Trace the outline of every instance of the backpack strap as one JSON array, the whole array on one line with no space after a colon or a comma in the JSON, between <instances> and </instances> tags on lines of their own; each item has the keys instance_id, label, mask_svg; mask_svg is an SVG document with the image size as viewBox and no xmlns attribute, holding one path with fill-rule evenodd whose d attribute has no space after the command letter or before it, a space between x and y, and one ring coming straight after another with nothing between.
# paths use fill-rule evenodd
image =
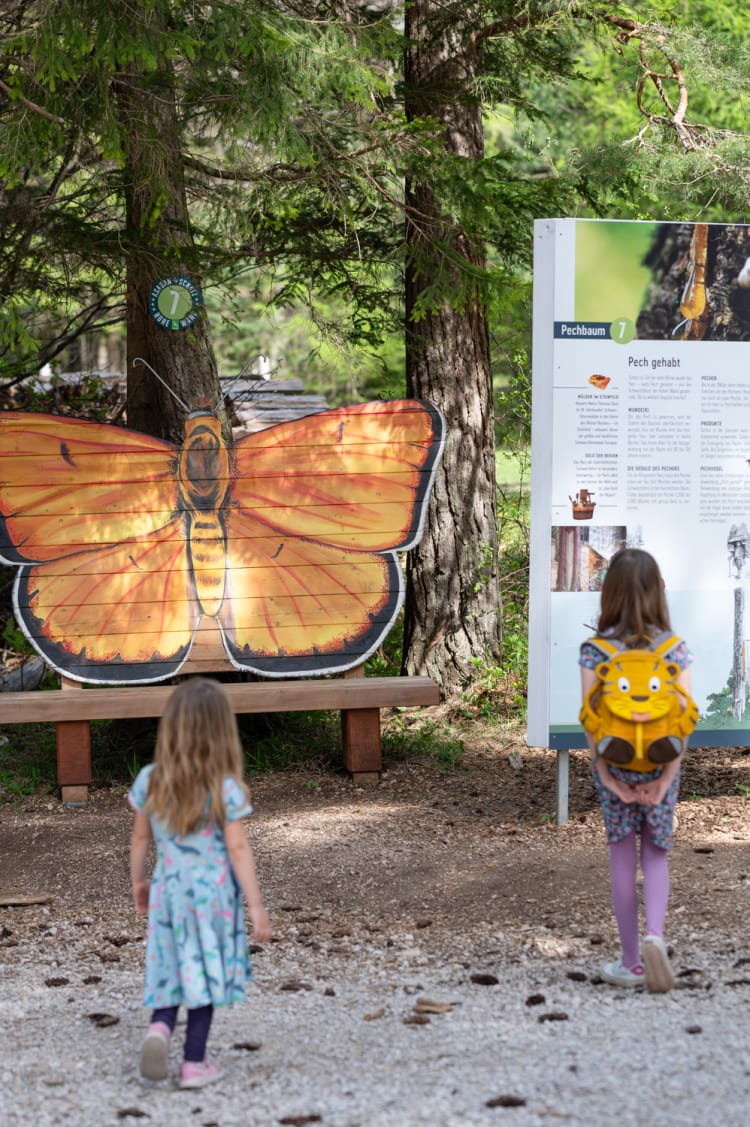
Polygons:
<instances>
[{"instance_id":1,"label":"backpack strap","mask_svg":"<svg viewBox=\"0 0 750 1127\"><path fill-rule=\"evenodd\" d=\"M662 656L679 643L681 639L676 635L672 634L668 631L663 631L661 634L656 636L652 643L651 648L655 654ZM657 641L660 637L664 640Z\"/></svg>"},{"instance_id":2,"label":"backpack strap","mask_svg":"<svg viewBox=\"0 0 750 1127\"><path fill-rule=\"evenodd\" d=\"M621 652L625 649L624 645L616 639L609 639L597 635L591 637L586 640L586 644L590 644L604 653L613 656Z\"/></svg>"},{"instance_id":3,"label":"backpack strap","mask_svg":"<svg viewBox=\"0 0 750 1127\"><path fill-rule=\"evenodd\" d=\"M680 638L668 630L659 632L648 647L636 647L640 649L647 649L660 656L666 653L680 642ZM621 640L614 638L607 638L597 635L587 638L587 643L612 656L625 651L626 647Z\"/></svg>"}]
</instances>

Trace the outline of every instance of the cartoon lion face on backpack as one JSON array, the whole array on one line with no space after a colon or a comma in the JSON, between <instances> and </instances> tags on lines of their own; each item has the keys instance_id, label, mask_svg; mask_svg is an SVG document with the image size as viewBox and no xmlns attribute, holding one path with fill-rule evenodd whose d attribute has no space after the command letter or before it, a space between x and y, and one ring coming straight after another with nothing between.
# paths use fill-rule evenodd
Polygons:
<instances>
[{"instance_id":1,"label":"cartoon lion face on backpack","mask_svg":"<svg viewBox=\"0 0 750 1127\"><path fill-rule=\"evenodd\" d=\"M609 661L600 663L595 671L601 683L600 690L604 705L616 716L626 720L634 720L636 714L640 721L653 721L669 715L675 706L680 710L677 683L681 670L675 662L668 662L649 651L630 650Z\"/></svg>"},{"instance_id":2,"label":"cartoon lion face on backpack","mask_svg":"<svg viewBox=\"0 0 750 1127\"><path fill-rule=\"evenodd\" d=\"M695 727L700 715L696 704L679 683L680 665L664 658L659 651L665 651L677 641L673 637L655 650L637 649L618 649L605 639L592 639L598 647L611 653L611 657L595 666L596 681L587 694L580 712L580 722L593 737L598 753L607 761L630 770L648 771L678 756L682 750L684 739Z\"/></svg>"}]
</instances>

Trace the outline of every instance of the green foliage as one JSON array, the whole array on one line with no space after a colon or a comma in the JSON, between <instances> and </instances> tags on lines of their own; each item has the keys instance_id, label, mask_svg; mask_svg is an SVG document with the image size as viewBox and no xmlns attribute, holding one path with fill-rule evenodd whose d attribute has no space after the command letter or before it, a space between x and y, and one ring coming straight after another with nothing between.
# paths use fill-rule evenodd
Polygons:
<instances>
[{"instance_id":1,"label":"green foliage","mask_svg":"<svg viewBox=\"0 0 750 1127\"><path fill-rule=\"evenodd\" d=\"M733 676L730 671L725 687L719 692L708 694L705 710L701 717L701 722L703 726L725 729L745 729L747 725L747 717L737 719L733 713Z\"/></svg>"},{"instance_id":2,"label":"green foliage","mask_svg":"<svg viewBox=\"0 0 750 1127\"><path fill-rule=\"evenodd\" d=\"M51 793L56 785L56 747L54 725L16 725L0 728L0 799L10 797L16 798L36 794Z\"/></svg>"},{"instance_id":3,"label":"green foliage","mask_svg":"<svg viewBox=\"0 0 750 1127\"><path fill-rule=\"evenodd\" d=\"M290 768L305 770L313 766L330 768L337 760L340 741L339 714L322 712L310 713L279 713L268 716L266 733L251 732L241 729L247 774L251 777L260 773Z\"/></svg>"},{"instance_id":4,"label":"green foliage","mask_svg":"<svg viewBox=\"0 0 750 1127\"><path fill-rule=\"evenodd\" d=\"M384 757L402 759L426 757L435 761L436 765L443 770L459 769L465 750L465 742L451 725L442 725L430 720L415 721L401 716L397 713L384 726L382 736L383 751Z\"/></svg>"},{"instance_id":5,"label":"green foliage","mask_svg":"<svg viewBox=\"0 0 750 1127\"><path fill-rule=\"evenodd\" d=\"M365 675L372 676L397 676L401 674L403 647L404 625L403 610L396 620L393 627L384 640L379 648L368 660L365 664Z\"/></svg>"}]
</instances>

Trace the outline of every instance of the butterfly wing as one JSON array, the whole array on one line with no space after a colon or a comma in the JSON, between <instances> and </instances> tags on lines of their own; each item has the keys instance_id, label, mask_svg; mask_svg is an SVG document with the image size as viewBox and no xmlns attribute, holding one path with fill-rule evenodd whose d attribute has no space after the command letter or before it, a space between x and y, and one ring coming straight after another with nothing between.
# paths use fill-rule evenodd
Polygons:
<instances>
[{"instance_id":1,"label":"butterfly wing","mask_svg":"<svg viewBox=\"0 0 750 1127\"><path fill-rule=\"evenodd\" d=\"M392 626L403 602L403 573L394 550L411 547L421 536L425 505L443 444L443 418L431 405L412 400L358 405L282 424L236 443L233 452L234 476L227 515L230 597L225 602L220 618L225 645L234 665L270 676L294 676L335 671L359 665L376 649Z\"/></svg>"},{"instance_id":2,"label":"butterfly wing","mask_svg":"<svg viewBox=\"0 0 750 1127\"><path fill-rule=\"evenodd\" d=\"M233 511L228 518L229 591L220 613L220 623L226 649L234 666L268 676L301 676L307 673L326 673L358 665L374 650L391 627L403 601L403 576L394 553L354 552L291 535L270 534L264 524L251 515Z\"/></svg>"},{"instance_id":3,"label":"butterfly wing","mask_svg":"<svg viewBox=\"0 0 750 1127\"><path fill-rule=\"evenodd\" d=\"M50 664L72 679L111 684L147 682L165 679L177 673L187 657L200 616L187 551L182 517L177 517L149 536L35 565L23 566L16 581L14 597L17 618L30 641Z\"/></svg>"},{"instance_id":4,"label":"butterfly wing","mask_svg":"<svg viewBox=\"0 0 750 1127\"><path fill-rule=\"evenodd\" d=\"M231 493L232 503L253 513L273 530L360 551L406 550L419 540L422 530L425 506L443 446L444 425L442 415L429 404L415 399L367 403L325 412L270 428L236 443L232 454L236 474Z\"/></svg>"},{"instance_id":5,"label":"butterfly wing","mask_svg":"<svg viewBox=\"0 0 750 1127\"><path fill-rule=\"evenodd\" d=\"M9 564L53 559L90 547L112 544L156 530L167 523L176 508L175 448L170 444L143 434L95 422L42 414L0 413L0 558Z\"/></svg>"},{"instance_id":6,"label":"butterfly wing","mask_svg":"<svg viewBox=\"0 0 750 1127\"><path fill-rule=\"evenodd\" d=\"M52 666L73 679L112 684L165 679L177 672L187 655L199 615L188 557L183 516L176 514L175 447L149 436L102 424L56 416L0 413L0 557L10 564L22 563L13 589L16 618L31 642Z\"/></svg>"}]
</instances>

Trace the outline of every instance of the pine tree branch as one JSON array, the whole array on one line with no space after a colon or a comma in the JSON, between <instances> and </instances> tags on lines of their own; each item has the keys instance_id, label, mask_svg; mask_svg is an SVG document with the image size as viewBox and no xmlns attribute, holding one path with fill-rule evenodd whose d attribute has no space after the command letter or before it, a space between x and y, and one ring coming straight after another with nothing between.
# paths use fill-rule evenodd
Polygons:
<instances>
[{"instance_id":1,"label":"pine tree branch","mask_svg":"<svg viewBox=\"0 0 750 1127\"><path fill-rule=\"evenodd\" d=\"M0 78L0 89L7 94L12 101L18 101L32 111L48 120L61 125L65 124L64 119L51 113L45 109L11 88Z\"/></svg>"}]
</instances>

